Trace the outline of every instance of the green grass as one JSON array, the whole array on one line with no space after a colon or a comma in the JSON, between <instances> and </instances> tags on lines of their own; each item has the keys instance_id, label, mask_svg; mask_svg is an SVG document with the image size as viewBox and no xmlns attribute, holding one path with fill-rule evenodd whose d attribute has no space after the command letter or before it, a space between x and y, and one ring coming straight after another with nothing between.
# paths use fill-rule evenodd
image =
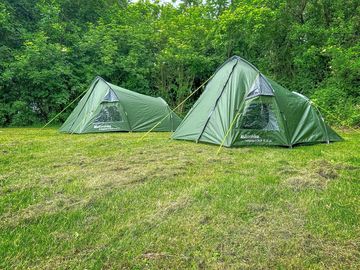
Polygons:
<instances>
[{"instance_id":1,"label":"green grass","mask_svg":"<svg viewBox=\"0 0 360 270\"><path fill-rule=\"evenodd\" d=\"M0 269L203 269L360 269L360 173L359 132L340 132L346 142L297 147L291 149L276 147L249 147L224 149L217 155L217 146L169 140L169 133L153 133L140 142L141 133L122 133L75 135L60 134L54 128L44 129L0 129Z\"/></svg>"}]
</instances>

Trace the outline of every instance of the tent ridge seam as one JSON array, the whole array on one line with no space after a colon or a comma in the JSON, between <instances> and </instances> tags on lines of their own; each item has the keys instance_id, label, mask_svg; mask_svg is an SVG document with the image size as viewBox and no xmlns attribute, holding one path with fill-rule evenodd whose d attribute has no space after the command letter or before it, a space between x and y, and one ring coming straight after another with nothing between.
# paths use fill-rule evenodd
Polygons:
<instances>
[{"instance_id":1,"label":"tent ridge seam","mask_svg":"<svg viewBox=\"0 0 360 270\"><path fill-rule=\"evenodd\" d=\"M231 76L232 76L234 70L240 59L236 58L236 62L232 68L232 69L226 81L220 94L217 99L216 98L215 104L209 115L207 120L206 121L204 126L197 140L195 141L198 142L201 138L210 120L212 115L215 110L220 99L224 92L227 85L229 81Z\"/></svg>"}]
</instances>

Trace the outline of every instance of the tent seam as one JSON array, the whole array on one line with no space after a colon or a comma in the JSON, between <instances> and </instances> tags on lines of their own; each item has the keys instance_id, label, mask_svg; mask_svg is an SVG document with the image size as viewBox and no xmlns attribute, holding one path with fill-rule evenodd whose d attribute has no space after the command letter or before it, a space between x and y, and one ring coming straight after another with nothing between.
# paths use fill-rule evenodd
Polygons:
<instances>
[{"instance_id":1,"label":"tent seam","mask_svg":"<svg viewBox=\"0 0 360 270\"><path fill-rule=\"evenodd\" d=\"M287 120L284 114L280 108L279 103L277 97L277 96L273 87L269 81L268 81L266 76L263 76L262 72L261 74L268 84L273 92L274 95L273 96L275 100L276 104L278 107L280 112L280 116L282 121L284 125L286 135L286 139L289 147L292 148L293 145L290 139L290 133L289 133Z\"/></svg>"},{"instance_id":2,"label":"tent seam","mask_svg":"<svg viewBox=\"0 0 360 270\"><path fill-rule=\"evenodd\" d=\"M89 95L84 103L83 107L81 109L75 119L71 125L72 126L68 129L71 130L74 124L77 120L79 116L83 110L90 97L99 81L99 78L103 79L102 78L98 76L98 77L95 78L94 82L94 86L93 86Z\"/></svg>"},{"instance_id":3,"label":"tent seam","mask_svg":"<svg viewBox=\"0 0 360 270\"><path fill-rule=\"evenodd\" d=\"M317 107L312 105L310 100L309 103L308 101L310 107L314 107L317 112L318 112L319 116L320 119L322 124L322 128L324 129L326 136L327 140L327 144L331 143L330 142L330 139L328 133L327 127L326 126L325 121L320 111Z\"/></svg>"},{"instance_id":4,"label":"tent seam","mask_svg":"<svg viewBox=\"0 0 360 270\"><path fill-rule=\"evenodd\" d=\"M198 142L201 138L210 120L212 115L215 110L220 99L225 91L225 89L229 81L231 76L232 76L234 70L240 59L236 58L236 62L232 68L232 69L222 90L220 94L216 100L215 103L214 107L211 111L209 116L205 123L205 124L197 140L195 141Z\"/></svg>"}]
</instances>

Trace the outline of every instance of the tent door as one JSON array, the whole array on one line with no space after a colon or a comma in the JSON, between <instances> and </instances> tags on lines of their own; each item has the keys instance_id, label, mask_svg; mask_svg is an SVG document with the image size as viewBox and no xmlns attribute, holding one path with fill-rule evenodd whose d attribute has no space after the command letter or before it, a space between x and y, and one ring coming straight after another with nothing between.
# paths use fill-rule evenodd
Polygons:
<instances>
[{"instance_id":1,"label":"tent door","mask_svg":"<svg viewBox=\"0 0 360 270\"><path fill-rule=\"evenodd\" d=\"M129 124L127 120L127 116L120 102L118 101L111 102L107 101L103 101L99 106L99 107L95 113L95 116L92 122L93 124L93 128L98 131L129 131L130 129Z\"/></svg>"},{"instance_id":2,"label":"tent door","mask_svg":"<svg viewBox=\"0 0 360 270\"><path fill-rule=\"evenodd\" d=\"M275 144L279 145L286 144L286 139L283 125L281 119L280 112L275 99L274 96L259 95L245 100L243 111L236 124L235 129L237 133L235 144L250 144L254 143L267 144Z\"/></svg>"}]
</instances>

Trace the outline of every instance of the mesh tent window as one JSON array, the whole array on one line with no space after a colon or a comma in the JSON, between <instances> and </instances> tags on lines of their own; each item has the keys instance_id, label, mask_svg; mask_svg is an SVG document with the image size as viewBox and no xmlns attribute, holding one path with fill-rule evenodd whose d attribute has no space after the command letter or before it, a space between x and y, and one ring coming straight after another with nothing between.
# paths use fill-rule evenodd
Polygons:
<instances>
[{"instance_id":1,"label":"mesh tent window","mask_svg":"<svg viewBox=\"0 0 360 270\"><path fill-rule=\"evenodd\" d=\"M114 91L110 88L109 88L101 103L101 109L94 121L94 123L101 123L118 122L122 122L123 120L118 105L119 99Z\"/></svg>"},{"instance_id":2,"label":"mesh tent window","mask_svg":"<svg viewBox=\"0 0 360 270\"><path fill-rule=\"evenodd\" d=\"M102 103L100 112L99 112L94 121L94 123L98 123L117 122L122 122L123 120L117 104L112 102L113 103Z\"/></svg>"},{"instance_id":3,"label":"mesh tent window","mask_svg":"<svg viewBox=\"0 0 360 270\"><path fill-rule=\"evenodd\" d=\"M118 102L119 100L119 99L115 93L110 87L108 90L108 91L104 97L102 102Z\"/></svg>"},{"instance_id":4,"label":"mesh tent window","mask_svg":"<svg viewBox=\"0 0 360 270\"><path fill-rule=\"evenodd\" d=\"M273 110L271 104L260 102L253 102L255 103L250 103L248 107L246 108L239 128L242 129L267 130L279 130L279 128L274 111Z\"/></svg>"},{"instance_id":5,"label":"mesh tent window","mask_svg":"<svg viewBox=\"0 0 360 270\"><path fill-rule=\"evenodd\" d=\"M260 74L256 79L251 88L246 98L250 98L255 97L261 95L269 96L273 96L274 95L272 89L268 83L262 75Z\"/></svg>"}]
</instances>

